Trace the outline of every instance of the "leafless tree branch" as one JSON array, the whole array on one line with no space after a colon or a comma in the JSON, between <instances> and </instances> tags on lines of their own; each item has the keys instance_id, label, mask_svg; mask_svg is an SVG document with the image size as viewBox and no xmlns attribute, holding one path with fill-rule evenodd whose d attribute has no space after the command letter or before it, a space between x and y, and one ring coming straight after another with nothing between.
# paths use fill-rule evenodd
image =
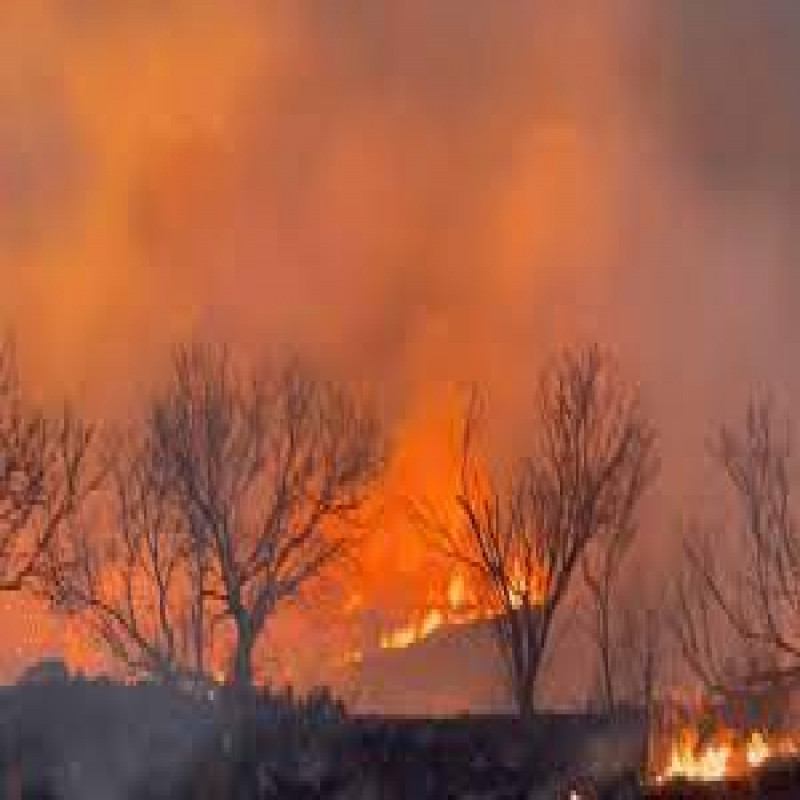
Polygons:
<instances>
[{"instance_id":1,"label":"leafless tree branch","mask_svg":"<svg viewBox=\"0 0 800 800\"><path fill-rule=\"evenodd\" d=\"M7 338L0 348L0 590L17 591L35 583L43 557L73 515L102 482L102 473L94 469L91 456L94 432L66 407L58 417L49 417L29 404L23 396L13 340Z\"/></svg>"},{"instance_id":2,"label":"leafless tree branch","mask_svg":"<svg viewBox=\"0 0 800 800\"><path fill-rule=\"evenodd\" d=\"M695 524L685 542L684 572L676 596L673 627L685 661L710 694L725 694L747 685L757 690L800 680L800 539L791 498L792 470L791 436L787 426L777 420L771 401L759 401L749 405L741 432L724 426L710 448L713 460L720 468L734 502L732 518L713 531ZM736 554L730 563L724 561L723 552ZM732 649L748 655L738 660Z\"/></svg>"},{"instance_id":3,"label":"leafless tree branch","mask_svg":"<svg viewBox=\"0 0 800 800\"><path fill-rule=\"evenodd\" d=\"M226 349L200 345L177 351L170 384L153 405L150 422L153 438L194 542L205 555L210 573L210 594L221 604L216 612L231 622L236 642L232 662L232 679L243 688L253 683L252 651L268 620L283 603L297 596L311 579L344 554L353 542L352 528L383 457L381 434L375 415L340 386L318 377L297 362L281 368L252 373L239 367Z\"/></svg>"},{"instance_id":4,"label":"leafless tree branch","mask_svg":"<svg viewBox=\"0 0 800 800\"><path fill-rule=\"evenodd\" d=\"M491 469L475 443L482 414L474 397L464 421L456 521L445 519L427 504L416 505L415 518L444 554L469 568L492 613L497 641L517 709L522 715L532 712L536 680L557 610L561 607L575 570L592 547L602 547L633 526L639 500L655 474L655 434L643 413L637 391L625 387L610 359L594 346L566 352L543 371L536 400L536 425L531 448L503 475Z\"/></svg>"}]
</instances>

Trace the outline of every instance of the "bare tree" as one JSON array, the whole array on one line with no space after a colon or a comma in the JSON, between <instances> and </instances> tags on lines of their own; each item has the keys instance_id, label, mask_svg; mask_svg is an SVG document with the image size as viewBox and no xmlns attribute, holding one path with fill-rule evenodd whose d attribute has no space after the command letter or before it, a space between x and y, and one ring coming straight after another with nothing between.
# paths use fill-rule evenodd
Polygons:
<instances>
[{"instance_id":1,"label":"bare tree","mask_svg":"<svg viewBox=\"0 0 800 800\"><path fill-rule=\"evenodd\" d=\"M661 634L663 615L648 597L648 588L640 581L631 581L629 568L627 581L624 574L627 558L637 532L636 520L632 519L611 534L601 545L589 551L583 561L583 576L588 597L584 622L595 651L596 662L594 680L590 687L589 705L594 709L610 714L622 708L652 709L661 676L660 663L664 644Z\"/></svg>"},{"instance_id":2,"label":"bare tree","mask_svg":"<svg viewBox=\"0 0 800 800\"><path fill-rule=\"evenodd\" d=\"M591 598L589 623L596 650L596 668L588 687L587 710L594 713L600 712L610 716L634 714L636 719L644 724L646 735L643 741L642 766L649 765L653 746L675 731L668 726L669 719L664 713L670 709L666 701L666 640L663 634L664 615L660 607L649 602L641 591L629 591L619 598L615 598L607 605L600 606L596 596ZM607 627L601 627L600 614L607 615Z\"/></svg>"},{"instance_id":3,"label":"bare tree","mask_svg":"<svg viewBox=\"0 0 800 800\"><path fill-rule=\"evenodd\" d=\"M536 681L556 614L565 597L576 569L592 547L604 547L617 533L630 527L638 504L655 471L655 434L643 413L637 392L623 383L610 359L594 346L576 351L568 351L542 371L537 397L535 427L532 447L505 472L490 469L484 455L477 451L475 439L480 419L474 402L464 424L459 490L456 499L458 520L446 519L429 503L416 507L415 517L447 556L465 565L484 594L516 708L523 717L533 712Z\"/></svg>"},{"instance_id":4,"label":"bare tree","mask_svg":"<svg viewBox=\"0 0 800 800\"><path fill-rule=\"evenodd\" d=\"M0 591L17 591L35 582L42 559L70 517L98 486L102 476L91 469L90 456L94 430L65 408L59 417L49 417L26 402L23 396L13 340L7 338L0 347Z\"/></svg>"},{"instance_id":5,"label":"bare tree","mask_svg":"<svg viewBox=\"0 0 800 800\"><path fill-rule=\"evenodd\" d=\"M206 679L206 632L209 624L204 611L205 572L198 570L198 556L157 453L148 439L136 431L110 437L106 449L107 491L91 516L84 514L48 550L45 566L40 572L42 588L55 609L78 616L114 659L133 677L150 677L173 685L190 678L196 681Z\"/></svg>"},{"instance_id":6,"label":"bare tree","mask_svg":"<svg viewBox=\"0 0 800 800\"><path fill-rule=\"evenodd\" d=\"M724 426L711 449L712 458L721 469L733 500L733 516L715 528L693 524L685 541L685 565L676 596L673 626L686 663L710 694L724 695L745 685L757 692L800 679L800 538L791 497L792 475L791 435L787 427L778 421L770 402L751 403L741 432Z\"/></svg>"},{"instance_id":7,"label":"bare tree","mask_svg":"<svg viewBox=\"0 0 800 800\"><path fill-rule=\"evenodd\" d=\"M253 684L253 650L270 617L287 601L297 597L322 570L345 555L354 539L352 530L372 479L382 464L383 450L379 427L374 415L341 387L316 376L296 363L253 374L237 365L226 349L202 345L181 349L176 355L169 387L153 403L150 423L156 448L195 547L206 559L209 584L204 594L213 607L214 620L230 622L234 640L230 679L242 689Z\"/></svg>"},{"instance_id":8,"label":"bare tree","mask_svg":"<svg viewBox=\"0 0 800 800\"><path fill-rule=\"evenodd\" d=\"M664 615L662 610L654 605L645 603L641 605L630 605L623 611L620 641L622 678L627 688L622 691L622 700L629 706L646 710L651 713L657 704L659 688L663 688L665 673L664 655L666 644L664 634Z\"/></svg>"},{"instance_id":9,"label":"bare tree","mask_svg":"<svg viewBox=\"0 0 800 800\"><path fill-rule=\"evenodd\" d=\"M594 699L605 712L614 712L619 701L617 682L620 678L621 634L616 625L620 622L617 597L620 574L636 528L629 524L612 531L607 541L585 556L582 562L584 581L589 595L587 628L596 653L596 684L593 688ZM626 625L633 622L633 617L625 620ZM632 633L632 629L624 631L627 637ZM630 641L625 644L634 644Z\"/></svg>"}]
</instances>

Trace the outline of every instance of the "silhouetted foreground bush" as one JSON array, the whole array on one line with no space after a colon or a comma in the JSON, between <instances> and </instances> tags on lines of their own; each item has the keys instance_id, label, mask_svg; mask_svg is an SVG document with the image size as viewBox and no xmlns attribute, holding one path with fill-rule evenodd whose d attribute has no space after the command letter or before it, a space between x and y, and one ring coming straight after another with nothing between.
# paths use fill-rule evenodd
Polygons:
<instances>
[{"instance_id":1,"label":"silhouetted foreground bush","mask_svg":"<svg viewBox=\"0 0 800 800\"><path fill-rule=\"evenodd\" d=\"M0 692L0 786L3 798L63 798L67 800L177 800L336 798L343 800L454 798L545 798L561 796L577 775L593 775L593 797L637 797L635 772L642 754L642 721L633 715L612 721L580 716L545 716L525 727L508 717L474 717L444 720L365 718L349 718L339 704L324 690L301 699L289 693L255 696L246 701L219 691L212 695L192 697L154 685L122 686L102 681L60 680L29 683Z\"/></svg>"}]
</instances>

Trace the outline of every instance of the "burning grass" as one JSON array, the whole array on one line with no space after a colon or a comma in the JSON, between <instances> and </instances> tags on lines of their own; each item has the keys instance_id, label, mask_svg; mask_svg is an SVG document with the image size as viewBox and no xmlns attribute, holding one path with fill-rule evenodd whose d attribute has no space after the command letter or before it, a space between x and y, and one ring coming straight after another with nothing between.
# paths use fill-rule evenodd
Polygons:
<instances>
[{"instance_id":1,"label":"burning grass","mask_svg":"<svg viewBox=\"0 0 800 800\"><path fill-rule=\"evenodd\" d=\"M742 694L721 705L703 702L690 707L672 707L672 725L664 724L661 731L651 737L651 765L643 794L649 798L743 798L800 797L800 741L785 719L776 717L763 697Z\"/></svg>"},{"instance_id":2,"label":"burning grass","mask_svg":"<svg viewBox=\"0 0 800 800\"><path fill-rule=\"evenodd\" d=\"M661 784L674 780L685 780L697 782L710 782L742 777L772 761L796 756L799 751L797 743L794 739L784 736L772 735L764 731L756 730L743 735L726 729L716 732L712 738L704 741L696 728L686 728L680 732L670 747L666 764L656 775L656 782Z\"/></svg>"}]
</instances>

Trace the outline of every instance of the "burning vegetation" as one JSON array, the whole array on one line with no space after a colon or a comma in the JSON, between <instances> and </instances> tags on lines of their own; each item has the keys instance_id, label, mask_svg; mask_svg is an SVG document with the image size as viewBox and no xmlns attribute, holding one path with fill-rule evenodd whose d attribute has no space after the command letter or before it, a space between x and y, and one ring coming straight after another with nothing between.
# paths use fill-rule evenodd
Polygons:
<instances>
[{"instance_id":1,"label":"burning vegetation","mask_svg":"<svg viewBox=\"0 0 800 800\"><path fill-rule=\"evenodd\" d=\"M771 761L796 755L798 747L792 739L769 735L761 731L754 731L744 735L738 735L732 731L719 731L704 741L696 729L688 728L681 731L668 749L669 754L666 765L656 775L656 783L662 783L678 780L706 782L721 782L730 778L740 778L760 769Z\"/></svg>"},{"instance_id":2,"label":"burning vegetation","mask_svg":"<svg viewBox=\"0 0 800 800\"><path fill-rule=\"evenodd\" d=\"M83 422L72 410L53 420L27 403L22 394L12 348L5 349L0 415L3 589L32 593L91 634L129 688L147 681L209 710L210 737L227 729L249 766L283 787L253 796L293 796L287 786L355 780L331 764L340 749L356 762L391 740L408 752L443 752L450 733L407 731L401 721L383 720L379 735L371 727L389 707L372 688L449 701L443 714L469 710L469 680L492 678L486 711L506 713L487 740L466 735L459 747L492 765L490 775L466 766L471 780L496 786L549 785L554 792L581 776L597 788L620 779L642 792L667 791L672 785L747 782L799 755L789 705L797 669L792 629L797 530L790 500L790 448L768 405L752 407L741 435L726 428L713 452L733 490L743 544L740 571L718 569L710 538L687 539L684 576L661 610L629 597L620 588L632 544L639 534L642 501L659 474L658 439L637 387L624 379L614 358L597 346L564 351L543 368L533 402L532 434L512 458L500 459L488 444L484 401L474 392L460 421L450 484L405 502L408 529L417 532L430 557L430 587L418 609L396 624L379 624L371 640L352 646L336 642L336 625L357 626L370 604L368 589L345 581L380 513L391 441L383 421L364 396L295 362L254 370L224 348L200 345L177 350L171 374L138 421L114 430ZM373 713L353 717L333 699L320 706L325 725L307 730L299 684L277 705L260 687L278 682L262 659L287 608L299 614L309 603L334 632L338 669L354 693L350 710ZM559 621L573 619L563 630L583 647L587 712L546 721L539 699ZM253 743L275 735L268 715L277 714L300 748L289 760L316 752L317 766L265 767ZM664 665L677 652L707 700L679 713ZM456 777L429 777L443 792ZM427 670L446 679L437 687L422 677ZM342 608L327 611L323 601L339 597ZM478 723L467 718L452 723L470 730ZM267 717L251 719L251 704ZM402 780L379 772L378 782ZM418 749L418 736L433 743Z\"/></svg>"},{"instance_id":3,"label":"burning vegetation","mask_svg":"<svg viewBox=\"0 0 800 800\"><path fill-rule=\"evenodd\" d=\"M800 522L791 402L795 402L800 188L800 4L788 2L624 0L613 4L439 0L222 0L151 2L84 0L0 1L0 319L21 334L0 346L0 600L6 677L46 653L52 655L0 693L0 799L130 800L164 798L462 798L800 797Z\"/></svg>"},{"instance_id":4,"label":"burning vegetation","mask_svg":"<svg viewBox=\"0 0 800 800\"><path fill-rule=\"evenodd\" d=\"M424 611L419 620L382 634L380 638L380 648L387 650L406 648L427 638L444 625L458 625L470 623L484 618L490 614L489 610L482 608L474 593L468 591L464 578L456 572L449 581L446 596L446 602L439 607L432 607Z\"/></svg>"}]
</instances>

